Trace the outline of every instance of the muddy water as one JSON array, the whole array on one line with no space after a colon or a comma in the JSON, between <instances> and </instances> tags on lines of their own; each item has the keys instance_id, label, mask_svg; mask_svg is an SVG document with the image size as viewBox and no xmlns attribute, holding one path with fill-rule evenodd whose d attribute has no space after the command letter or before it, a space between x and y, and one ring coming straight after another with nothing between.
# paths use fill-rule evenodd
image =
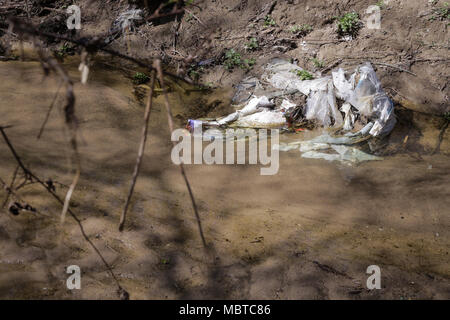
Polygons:
<instances>
[{"instance_id":1,"label":"muddy water","mask_svg":"<svg viewBox=\"0 0 450 320\"><path fill-rule=\"evenodd\" d=\"M80 123L80 150L82 158L82 175L71 205L82 220L87 233L112 266L121 283L134 299L159 298L255 298L291 299L341 298L345 299L374 298L412 299L417 298L449 298L450 163L448 156L399 154L352 167L320 160L302 159L298 151L281 152L279 174L261 177L259 165L188 165L187 170L198 205L207 241L214 247L214 258L204 253L188 196L178 169L170 160L171 147L162 98L157 96L151 118L146 155L129 214L125 232L119 234L117 226L131 178L140 136L144 108L136 99L131 82L122 71L98 64L93 68L88 85L81 86L75 64L69 64L70 75L75 79L76 110ZM20 190L20 196L38 209L39 213L24 212L15 217L3 209L0 215L0 298L65 298L116 298L114 283L97 257L81 236L78 226L69 219L62 229L58 225L60 206L36 185L28 185ZM61 110L64 96L60 94L41 140L35 138L58 86L57 79L44 77L36 62L2 62L0 66L0 125L13 125L6 131L25 163L43 179L52 178L60 195L64 196L70 181L70 152ZM172 90L170 98L179 127L203 105L219 105L214 101L226 101L216 112L225 114L231 91L223 90L210 94ZM0 143L0 176L9 182L16 165L4 143ZM79 264L82 272L82 290L67 290L65 267ZM367 266L379 265L382 273L382 290L369 291L366 287ZM282 136L281 141L305 138L318 133L299 133L294 136ZM1 204L6 196L3 192L0 198Z\"/></svg>"}]
</instances>

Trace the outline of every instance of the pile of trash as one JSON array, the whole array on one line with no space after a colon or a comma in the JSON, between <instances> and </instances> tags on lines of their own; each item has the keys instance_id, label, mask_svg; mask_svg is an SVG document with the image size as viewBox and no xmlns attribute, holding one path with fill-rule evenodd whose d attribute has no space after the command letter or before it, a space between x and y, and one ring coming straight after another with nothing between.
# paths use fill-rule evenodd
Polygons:
<instances>
[{"instance_id":1,"label":"pile of trash","mask_svg":"<svg viewBox=\"0 0 450 320\"><path fill-rule=\"evenodd\" d=\"M326 128L332 128L342 133L337 138L326 134L309 141L301 141L287 145L280 144L279 150L286 151L298 148L304 157L313 158L323 158L329 160L351 161L351 159L360 159L354 161L378 160L380 159L348 146L368 139L372 137L378 137L390 134L396 123L393 103L383 90L374 70L368 62L356 68L355 72L348 76L342 68L332 72L331 76L326 76L310 80L302 80L299 76L303 69L288 61L280 59L273 59L267 66L260 82L257 78L244 80L239 86L233 101L239 103L244 103L242 108L224 117L212 120L189 120L188 128L192 129L196 125L201 123L203 127L224 128L229 127L264 128L277 128L290 127L296 122L309 121ZM285 97L297 93L307 96L305 105L297 105ZM334 154L316 152L325 149L333 150ZM282 98L281 102L275 103L275 98ZM273 93L273 89L280 90ZM265 90L262 83L266 84Z\"/></svg>"}]
</instances>

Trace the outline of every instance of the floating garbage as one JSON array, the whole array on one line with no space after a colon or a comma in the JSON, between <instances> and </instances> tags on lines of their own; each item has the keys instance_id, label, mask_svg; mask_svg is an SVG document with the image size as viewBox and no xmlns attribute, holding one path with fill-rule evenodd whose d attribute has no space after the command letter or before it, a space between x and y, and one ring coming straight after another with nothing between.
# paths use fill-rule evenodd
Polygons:
<instances>
[{"instance_id":1,"label":"floating garbage","mask_svg":"<svg viewBox=\"0 0 450 320\"><path fill-rule=\"evenodd\" d=\"M366 153L354 147L341 144L333 144L319 141L329 141L329 140L322 138L326 136L320 136L318 138L306 141L298 141L287 144L280 143L276 149L285 152L298 149L302 153L301 158L322 159L329 161L338 161L347 164L356 164L367 161L374 161L383 160L383 158Z\"/></svg>"},{"instance_id":2,"label":"floating garbage","mask_svg":"<svg viewBox=\"0 0 450 320\"><path fill-rule=\"evenodd\" d=\"M335 153L326 153L314 151L308 151L300 155L304 158L323 159L330 161L339 161L345 163L355 164L366 161L378 161L384 158L368 154L356 148L342 145L331 145L330 148L337 152Z\"/></svg>"},{"instance_id":3,"label":"floating garbage","mask_svg":"<svg viewBox=\"0 0 450 320\"><path fill-rule=\"evenodd\" d=\"M257 128L278 128L283 127L286 123L286 119L282 113L278 111L267 110L263 110L263 111L242 117L236 121L233 125L238 127Z\"/></svg>"},{"instance_id":4,"label":"floating garbage","mask_svg":"<svg viewBox=\"0 0 450 320\"><path fill-rule=\"evenodd\" d=\"M239 127L256 128L271 128L275 127L280 128L286 124L286 119L281 110L272 110L276 105L265 96L254 97L248 101L248 102L243 108L232 113L227 116L211 121L201 121L202 125L208 127L218 127L231 126L231 125ZM188 126L193 129L197 120L188 119ZM286 101L283 108L292 108L293 106L290 102Z\"/></svg>"},{"instance_id":5,"label":"floating garbage","mask_svg":"<svg viewBox=\"0 0 450 320\"><path fill-rule=\"evenodd\" d=\"M232 101L236 103L245 103L243 108L221 118L201 122L202 126L219 128L230 127L265 128L280 128L293 126L293 122L303 124L311 121L326 128L333 127L335 132L342 132L337 136L326 133L311 140L277 145L278 150L287 151L298 149L304 158L317 158L348 163L358 163L364 161L381 160L382 158L365 153L352 146L374 137L386 135L391 132L396 123L393 104L382 88L377 76L370 63L366 63L358 67L351 75L347 76L343 69L334 70L331 75L309 80L302 80L298 75L303 69L288 61L281 59L273 59L267 66L261 80L254 78L248 78L238 85L236 94ZM298 105L285 97L299 92L307 97L305 105ZM196 120L189 120L188 127L195 128ZM279 97L284 98L280 104L280 99L274 100ZM270 85L266 88L262 83ZM355 129L363 127L359 131Z\"/></svg>"}]
</instances>

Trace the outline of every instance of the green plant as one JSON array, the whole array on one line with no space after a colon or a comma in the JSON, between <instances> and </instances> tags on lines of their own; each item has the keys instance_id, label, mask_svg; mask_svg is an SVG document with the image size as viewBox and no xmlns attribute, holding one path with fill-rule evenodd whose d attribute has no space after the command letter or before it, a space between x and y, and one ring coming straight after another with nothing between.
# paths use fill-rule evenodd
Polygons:
<instances>
[{"instance_id":1,"label":"green plant","mask_svg":"<svg viewBox=\"0 0 450 320\"><path fill-rule=\"evenodd\" d=\"M291 27L290 30L293 33L298 35L302 35L302 36L306 35L312 31L313 29L312 25L304 24L302 25L296 25Z\"/></svg>"},{"instance_id":2,"label":"green plant","mask_svg":"<svg viewBox=\"0 0 450 320\"><path fill-rule=\"evenodd\" d=\"M337 33L342 36L346 35L355 36L356 36L362 24L359 18L359 17L358 13L354 12L350 12L352 13L348 13L341 17L337 19Z\"/></svg>"},{"instance_id":3,"label":"green plant","mask_svg":"<svg viewBox=\"0 0 450 320\"><path fill-rule=\"evenodd\" d=\"M446 121L450 122L450 111L449 111L445 113L444 114L443 116Z\"/></svg>"},{"instance_id":4,"label":"green plant","mask_svg":"<svg viewBox=\"0 0 450 320\"><path fill-rule=\"evenodd\" d=\"M379 1L376 3L376 7L377 6L381 9L382 9L386 6L383 0Z\"/></svg>"},{"instance_id":5,"label":"green plant","mask_svg":"<svg viewBox=\"0 0 450 320\"><path fill-rule=\"evenodd\" d=\"M446 20L450 20L450 11L449 4L448 2L444 2L443 7L435 9L434 9L433 13L435 14L430 18L430 20L434 20L438 19L442 21Z\"/></svg>"},{"instance_id":6,"label":"green plant","mask_svg":"<svg viewBox=\"0 0 450 320\"><path fill-rule=\"evenodd\" d=\"M249 59L242 59L240 54L233 49L229 49L231 50L226 51L223 64L225 68L229 71L235 68L236 67L238 67L247 71L251 69L257 61L253 58Z\"/></svg>"},{"instance_id":7,"label":"green plant","mask_svg":"<svg viewBox=\"0 0 450 320\"><path fill-rule=\"evenodd\" d=\"M71 49L67 43L64 43L63 45L58 48L55 52L56 56L59 58L63 58L70 53Z\"/></svg>"},{"instance_id":8,"label":"green plant","mask_svg":"<svg viewBox=\"0 0 450 320\"><path fill-rule=\"evenodd\" d=\"M253 37L252 37L249 42L245 45L245 48L250 51L257 50L259 48L259 44L257 39Z\"/></svg>"},{"instance_id":9,"label":"green plant","mask_svg":"<svg viewBox=\"0 0 450 320\"><path fill-rule=\"evenodd\" d=\"M233 49L227 50L225 54L224 65L227 70L231 70L235 67L240 65L241 63L241 55Z\"/></svg>"},{"instance_id":10,"label":"green plant","mask_svg":"<svg viewBox=\"0 0 450 320\"><path fill-rule=\"evenodd\" d=\"M269 15L267 15L266 17L265 15L264 22L264 26L267 27L276 26L276 23L274 19Z\"/></svg>"},{"instance_id":11,"label":"green plant","mask_svg":"<svg viewBox=\"0 0 450 320\"><path fill-rule=\"evenodd\" d=\"M324 62L319 60L320 59L314 58L311 59L313 63L316 68L323 68L324 66Z\"/></svg>"},{"instance_id":12,"label":"green plant","mask_svg":"<svg viewBox=\"0 0 450 320\"><path fill-rule=\"evenodd\" d=\"M136 72L133 76L133 83L135 83L137 85L143 84L149 81L150 80L149 76L148 76L144 73L140 72Z\"/></svg>"},{"instance_id":13,"label":"green plant","mask_svg":"<svg viewBox=\"0 0 450 320\"><path fill-rule=\"evenodd\" d=\"M194 80L198 80L200 78L200 74L197 70L193 69L191 70L189 70L188 74L190 78Z\"/></svg>"},{"instance_id":14,"label":"green plant","mask_svg":"<svg viewBox=\"0 0 450 320\"><path fill-rule=\"evenodd\" d=\"M302 81L306 80L310 80L314 79L313 75L307 71L305 70L294 70L291 72L294 72Z\"/></svg>"},{"instance_id":15,"label":"green plant","mask_svg":"<svg viewBox=\"0 0 450 320\"><path fill-rule=\"evenodd\" d=\"M186 22L190 22L193 18L193 14L189 13L186 17Z\"/></svg>"},{"instance_id":16,"label":"green plant","mask_svg":"<svg viewBox=\"0 0 450 320\"><path fill-rule=\"evenodd\" d=\"M248 59L245 59L243 60L241 65L239 66L243 69L247 71L251 70L256 62L256 59L252 58Z\"/></svg>"},{"instance_id":17,"label":"green plant","mask_svg":"<svg viewBox=\"0 0 450 320\"><path fill-rule=\"evenodd\" d=\"M188 72L188 76L192 79L196 81L198 81L200 77L201 73L205 72L203 67L199 67L195 64L192 64L189 69Z\"/></svg>"}]
</instances>

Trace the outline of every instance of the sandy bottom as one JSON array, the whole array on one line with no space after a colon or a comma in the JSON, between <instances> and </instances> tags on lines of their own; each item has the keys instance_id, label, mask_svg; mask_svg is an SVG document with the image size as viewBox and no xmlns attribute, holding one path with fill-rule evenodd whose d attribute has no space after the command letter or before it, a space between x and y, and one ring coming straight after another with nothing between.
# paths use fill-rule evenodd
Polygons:
<instances>
[{"instance_id":1,"label":"sandy bottom","mask_svg":"<svg viewBox=\"0 0 450 320\"><path fill-rule=\"evenodd\" d=\"M152 116L146 154L124 232L118 232L117 227L132 175L142 123L143 109L133 97L131 82L115 70L94 70L88 86L76 83L77 111L80 122L80 149L82 157L82 176L72 200L73 211L81 218L86 232L113 268L121 285L129 292L132 299L224 298L232 299L387 299L450 298L450 215L450 159L441 155L416 157L400 155L351 167L319 160L302 159L298 150L280 154L280 169L276 176L260 176L260 165L191 165L185 166L198 204L207 243L213 248L209 254L204 251L189 198L178 168L170 160L171 144L161 97L157 98ZM36 184L19 189L20 196L38 209L39 213L25 212L13 217L4 207L0 214L0 299L28 298L45 299L75 298L92 299L116 299L116 286L98 257L82 237L78 225L69 217L63 227L59 226L60 205ZM56 190L63 198L71 181L70 151L61 110L63 98L61 94L42 138L37 141L36 136L58 85L53 78L44 79L37 63L0 63L0 125L13 125L7 133L26 164L40 177L58 182ZM0 142L0 178L10 181L16 165L5 144ZM82 290L67 290L65 267L78 264L82 272ZM381 267L381 290L368 290L366 269L370 264ZM171 94L176 114L180 114L196 97ZM0 206L6 193L0 192ZM70 75L79 78L74 68Z\"/></svg>"}]
</instances>

